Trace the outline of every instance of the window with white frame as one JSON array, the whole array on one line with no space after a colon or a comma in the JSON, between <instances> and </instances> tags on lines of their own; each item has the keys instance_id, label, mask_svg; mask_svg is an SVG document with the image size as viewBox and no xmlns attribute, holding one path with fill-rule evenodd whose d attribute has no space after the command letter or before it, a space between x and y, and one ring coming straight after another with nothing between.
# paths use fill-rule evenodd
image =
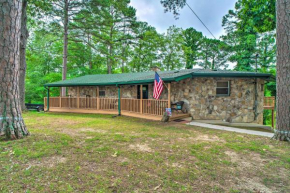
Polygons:
<instances>
[{"instance_id":1,"label":"window with white frame","mask_svg":"<svg viewBox=\"0 0 290 193\"><path fill-rule=\"evenodd\" d=\"M230 81L219 81L217 82L216 91L216 95L219 96L230 96Z\"/></svg>"}]
</instances>

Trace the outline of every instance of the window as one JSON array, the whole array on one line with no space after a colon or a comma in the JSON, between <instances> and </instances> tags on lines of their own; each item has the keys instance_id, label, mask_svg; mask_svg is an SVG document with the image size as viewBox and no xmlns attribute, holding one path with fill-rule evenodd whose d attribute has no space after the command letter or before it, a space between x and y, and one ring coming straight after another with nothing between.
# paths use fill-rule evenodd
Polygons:
<instances>
[{"instance_id":1,"label":"window","mask_svg":"<svg viewBox=\"0 0 290 193\"><path fill-rule=\"evenodd\" d=\"M105 91L99 91L99 97L105 97Z\"/></svg>"},{"instance_id":2,"label":"window","mask_svg":"<svg viewBox=\"0 0 290 193\"><path fill-rule=\"evenodd\" d=\"M230 94L230 81L225 81L223 82L217 82L216 93L217 96L229 96Z\"/></svg>"}]
</instances>

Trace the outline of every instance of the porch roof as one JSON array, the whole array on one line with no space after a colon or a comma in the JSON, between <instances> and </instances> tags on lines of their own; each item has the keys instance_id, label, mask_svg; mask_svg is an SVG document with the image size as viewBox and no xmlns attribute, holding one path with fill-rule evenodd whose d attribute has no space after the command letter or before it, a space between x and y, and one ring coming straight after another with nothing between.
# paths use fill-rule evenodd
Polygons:
<instances>
[{"instance_id":1,"label":"porch roof","mask_svg":"<svg viewBox=\"0 0 290 193\"><path fill-rule=\"evenodd\" d=\"M131 73L113 74L106 74L88 75L68 80L61 81L50 83L45 84L44 86L51 87L58 87L65 86L63 87L72 86L99 86L120 85L143 84L153 83L155 75L156 74L152 71L148 72ZM199 69L187 69L185 70L159 71L158 73L164 82L176 82L187 78L196 77L223 77L244 78L262 78L266 79L271 78L272 74L250 72L234 71L219 71Z\"/></svg>"}]
</instances>

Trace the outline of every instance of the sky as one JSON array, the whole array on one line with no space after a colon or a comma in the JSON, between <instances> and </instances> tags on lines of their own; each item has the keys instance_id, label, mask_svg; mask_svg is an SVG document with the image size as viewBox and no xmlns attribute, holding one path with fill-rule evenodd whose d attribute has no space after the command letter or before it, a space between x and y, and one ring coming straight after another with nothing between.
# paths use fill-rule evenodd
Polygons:
<instances>
[{"instance_id":1,"label":"sky","mask_svg":"<svg viewBox=\"0 0 290 193\"><path fill-rule=\"evenodd\" d=\"M184 29L191 27L195 28L197 31L201 31L204 35L210 38L214 38L210 34L206 29L191 11L186 5L181 11L180 9L180 14L179 19L176 20L171 12L164 13L164 9L161 4L159 0L131 0L131 5L137 10L136 14L138 20L147 22L147 23L156 28L159 33L165 33L168 28L173 25L180 27ZM187 0L187 2L196 13L207 26L216 38L217 38L225 33L222 27L222 17L227 14L230 9L234 9L235 0Z\"/></svg>"}]
</instances>

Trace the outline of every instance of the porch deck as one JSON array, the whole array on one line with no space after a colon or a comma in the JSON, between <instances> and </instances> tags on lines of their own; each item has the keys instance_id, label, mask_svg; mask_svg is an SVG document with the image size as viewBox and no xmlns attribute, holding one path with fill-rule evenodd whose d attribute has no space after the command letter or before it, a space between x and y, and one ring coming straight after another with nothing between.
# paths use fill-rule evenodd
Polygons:
<instances>
[{"instance_id":1,"label":"porch deck","mask_svg":"<svg viewBox=\"0 0 290 193\"><path fill-rule=\"evenodd\" d=\"M118 115L118 111L116 110L102 110L84 109L78 109L60 108L51 108L50 107L49 112L69 113L73 113L90 114L101 114ZM162 117L161 115L156 115L144 114L126 111L122 111L122 115L125 116L140 118L150 120L159 121L163 118ZM169 121L190 117L190 115L189 114L179 113L172 113L172 116L171 116Z\"/></svg>"},{"instance_id":2,"label":"porch deck","mask_svg":"<svg viewBox=\"0 0 290 193\"><path fill-rule=\"evenodd\" d=\"M118 115L118 99L112 98L100 98L96 97L86 98L79 97L75 98L71 97L49 97L49 112L77 113L100 114L107 114ZM121 111L121 115L159 121L162 119L162 116L165 111L165 108L168 108L168 100L161 100L139 99L127 99L123 98L119 100L122 102L120 107ZM171 117L169 121L190 117L190 115L185 113L179 113L173 112ZM47 108L47 98L44 99L45 108Z\"/></svg>"}]
</instances>

